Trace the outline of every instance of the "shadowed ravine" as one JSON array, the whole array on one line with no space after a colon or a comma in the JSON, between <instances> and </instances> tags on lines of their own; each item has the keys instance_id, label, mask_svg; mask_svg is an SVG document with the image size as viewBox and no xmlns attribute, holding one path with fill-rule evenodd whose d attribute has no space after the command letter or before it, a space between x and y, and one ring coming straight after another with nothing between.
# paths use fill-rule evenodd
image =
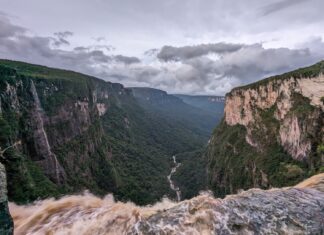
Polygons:
<instances>
[{"instance_id":1,"label":"shadowed ravine","mask_svg":"<svg viewBox=\"0 0 324 235\"><path fill-rule=\"evenodd\" d=\"M38 202L29 206L20 206L10 203L9 207L15 223L15 234L19 235L28 234L38 235L43 234L83 234L87 235L100 234L233 234L322 234L324 230L324 174L320 174L309 179L294 187L267 190L253 189L234 195L228 196L224 199L216 199L207 193L191 199L176 203L166 199L152 206L140 207L132 203L115 202L111 194L102 199L89 194L74 196L69 196L56 200L51 199Z\"/></svg>"}]
</instances>

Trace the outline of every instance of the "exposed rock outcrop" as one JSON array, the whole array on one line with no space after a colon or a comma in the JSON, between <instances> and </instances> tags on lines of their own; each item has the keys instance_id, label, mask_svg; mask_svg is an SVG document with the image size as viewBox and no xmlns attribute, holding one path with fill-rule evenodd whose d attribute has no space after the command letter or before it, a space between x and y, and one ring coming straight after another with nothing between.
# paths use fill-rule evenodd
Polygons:
<instances>
[{"instance_id":1,"label":"exposed rock outcrop","mask_svg":"<svg viewBox=\"0 0 324 235\"><path fill-rule=\"evenodd\" d=\"M305 183L295 187L282 189L274 189L266 191L255 189L248 190L237 195L231 195L222 200L214 198L210 196L200 196L184 202L164 212L160 212L141 222L137 234L244 234L322 234L324 231L324 201L323 184L324 174L322 174L308 180L313 184Z\"/></svg>"},{"instance_id":2,"label":"exposed rock outcrop","mask_svg":"<svg viewBox=\"0 0 324 235\"><path fill-rule=\"evenodd\" d=\"M99 151L102 156L108 155L109 147L106 143L102 144L104 132L100 118L103 118L112 102L109 98L115 97L113 102L117 102L116 94L118 93L118 98L123 99L130 97L121 85L102 81L95 78L67 71L59 71L60 76L55 74L58 70L37 66L12 62L9 66L2 64L7 62L1 61L0 70L1 79L0 84L0 103L2 112L0 118L0 145L6 147L19 140L22 145L5 153L8 160L5 164L10 171L8 175L11 180L8 186L10 199L22 201L57 194L57 186L64 187L79 187L72 178L81 178L77 176L82 167L82 176L88 178L82 182L78 179L78 183L99 191L99 187L95 188L94 183L96 175L90 168L90 163ZM92 164L91 168L100 163L105 169L105 175L110 176L111 168L108 157ZM31 67L40 73L25 75L24 66ZM105 184L111 189L114 183L112 178L110 183Z\"/></svg>"},{"instance_id":3,"label":"exposed rock outcrop","mask_svg":"<svg viewBox=\"0 0 324 235\"><path fill-rule=\"evenodd\" d=\"M298 117L290 111L297 105L293 102L297 93L309 101L309 105L314 106L314 112L324 111L324 104L321 100L324 95L324 76L322 73L315 77L290 78L282 80L276 79L260 85L250 86L235 89L227 95L225 109L225 123L231 126L239 124L245 126L248 130L249 134L257 124L260 119L260 112L274 107L273 117L280 123L280 135L279 142L290 154L295 159L301 160L307 157L311 149L311 141L303 137L305 129L311 129L304 125L309 125L309 123L303 123L299 122ZM311 113L306 114L311 117L321 118L319 115ZM250 140L254 138L251 136L246 137Z\"/></svg>"},{"instance_id":4,"label":"exposed rock outcrop","mask_svg":"<svg viewBox=\"0 0 324 235\"><path fill-rule=\"evenodd\" d=\"M240 189L247 189L251 187L258 187L267 188L273 186L283 186L295 183L310 174L323 171L323 165L316 150L319 146L323 146L324 140L324 61L312 66L262 80L256 83L234 89L226 95L224 120L216 129L209 143L208 152L209 164L208 168L209 176L209 184L218 195L223 196L230 193L234 193Z\"/></svg>"}]
</instances>

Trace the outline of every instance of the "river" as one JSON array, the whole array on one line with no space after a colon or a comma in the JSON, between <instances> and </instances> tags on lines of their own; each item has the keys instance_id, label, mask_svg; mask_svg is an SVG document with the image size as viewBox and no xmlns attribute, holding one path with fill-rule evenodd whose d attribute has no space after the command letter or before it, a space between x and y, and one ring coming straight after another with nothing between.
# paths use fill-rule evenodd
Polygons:
<instances>
[{"instance_id":1,"label":"river","mask_svg":"<svg viewBox=\"0 0 324 235\"><path fill-rule=\"evenodd\" d=\"M180 187L175 186L175 185L171 178L172 178L172 175L176 173L177 169L181 166L181 163L177 163L176 158L176 156L172 156L173 160L174 166L171 170L170 174L167 176L168 182L169 180L170 187L172 190L176 192L177 200L178 202L181 201L181 192L179 188Z\"/></svg>"}]
</instances>

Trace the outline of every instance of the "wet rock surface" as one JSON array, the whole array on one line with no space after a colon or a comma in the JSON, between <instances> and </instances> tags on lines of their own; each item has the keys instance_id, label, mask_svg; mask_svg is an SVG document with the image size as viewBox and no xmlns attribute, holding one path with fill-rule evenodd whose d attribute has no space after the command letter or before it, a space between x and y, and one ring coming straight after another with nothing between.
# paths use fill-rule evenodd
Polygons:
<instances>
[{"instance_id":1,"label":"wet rock surface","mask_svg":"<svg viewBox=\"0 0 324 235\"><path fill-rule=\"evenodd\" d=\"M15 224L15 234L19 235L50 234L68 235L72 234L93 235L117 235L122 234L153 235L191 234L189 235L235 234L324 234L324 174L319 174L294 187L268 190L252 189L236 195L231 195L223 199L217 199L207 193L191 199L177 203L166 199L154 205L141 207L129 202L125 203L114 201L111 194L102 199L89 194L70 196L64 197L58 200L50 199L38 202L28 206L19 206L11 203L10 208Z\"/></svg>"},{"instance_id":2,"label":"wet rock surface","mask_svg":"<svg viewBox=\"0 0 324 235\"><path fill-rule=\"evenodd\" d=\"M139 234L323 234L324 230L324 192L316 189L321 189L323 183L318 183L320 179L324 179L324 173L321 178L316 179L317 185L309 188L299 187L267 190L253 189L243 192L237 195L232 195L228 196L224 199L216 199L209 195L203 195L181 203L171 209L156 214L145 220L140 222L137 231L133 230L132 233Z\"/></svg>"}]
</instances>

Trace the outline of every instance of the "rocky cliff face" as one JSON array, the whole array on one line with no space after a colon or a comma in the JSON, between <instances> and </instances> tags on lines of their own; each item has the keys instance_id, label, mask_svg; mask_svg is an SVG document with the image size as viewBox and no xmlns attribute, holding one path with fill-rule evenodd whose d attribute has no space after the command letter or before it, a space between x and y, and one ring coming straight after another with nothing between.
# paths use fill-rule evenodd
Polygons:
<instances>
[{"instance_id":1,"label":"rocky cliff face","mask_svg":"<svg viewBox=\"0 0 324 235\"><path fill-rule=\"evenodd\" d=\"M320 100L324 95L324 74L319 74L318 76L310 78L309 77L293 78L282 80L274 80L253 88L248 87L235 89L227 96L225 110L225 121L227 125L232 126L239 124L245 126L247 130L246 140L253 146L258 146L258 140L253 138L252 133L260 120L262 113L266 110L273 109L273 118L278 121L279 125L278 141L289 154L295 159L302 160L308 157L311 151L312 144L311 140L307 135L312 133L314 138L319 138L324 142L322 129L322 113L324 109L324 102ZM304 107L296 107L301 105L310 106L309 112L304 116L306 120L302 118L300 113L294 111L294 109ZM297 99L303 99L306 104L300 104Z\"/></svg>"},{"instance_id":2,"label":"rocky cliff face","mask_svg":"<svg viewBox=\"0 0 324 235\"><path fill-rule=\"evenodd\" d=\"M166 211L158 213L141 222L137 229L133 230L135 234L321 234L324 230L324 223L323 219L324 213L324 192L319 190L323 182L317 183L323 180L323 174L316 179L308 179L316 184L311 190L311 184L305 183L294 188L278 189L274 189L266 191L257 189L252 189L237 195L231 195L222 200L214 198L210 196L200 196L184 202Z\"/></svg>"},{"instance_id":3,"label":"rocky cliff face","mask_svg":"<svg viewBox=\"0 0 324 235\"><path fill-rule=\"evenodd\" d=\"M253 187L265 187L282 185L284 181L289 181L296 177L323 170L322 165L316 149L324 143L324 61L315 65L289 73L263 80L254 84L232 90L226 97L225 114L223 122L213 135L209 146L210 168L210 180L212 185L218 184L229 191L236 190L240 187L244 188L248 186L238 182L232 183L230 177L232 168L227 162L231 161L235 158L244 165L240 170ZM276 171L284 175L280 179L274 175Z\"/></svg>"},{"instance_id":4,"label":"rocky cliff face","mask_svg":"<svg viewBox=\"0 0 324 235\"><path fill-rule=\"evenodd\" d=\"M106 82L97 78L73 72L13 61L0 60L0 147L4 148L18 142L22 144L9 149L5 154L8 183L8 196L11 201L23 203L43 198L78 192L88 189L93 193L102 195L111 192L120 200L131 200L140 204L152 203L165 195L173 196L166 179L171 166L170 156L175 153L189 151L201 147L203 143L202 134L195 130L189 125L180 125L172 119L168 119L144 109L135 98L131 90L124 87L120 84Z\"/></svg>"},{"instance_id":5,"label":"rocky cliff face","mask_svg":"<svg viewBox=\"0 0 324 235\"><path fill-rule=\"evenodd\" d=\"M6 174L5 170L4 165L0 163L0 234L7 235L9 235L13 233L13 223L11 217L9 213L7 198L7 189Z\"/></svg>"},{"instance_id":6,"label":"rocky cliff face","mask_svg":"<svg viewBox=\"0 0 324 235\"><path fill-rule=\"evenodd\" d=\"M31 105L31 117L29 122L32 127L32 133L31 138L33 141L33 146L38 157L37 162L48 176L55 182L59 184L64 182L65 174L64 170L58 161L56 155L52 152L51 147L48 140L47 134L44 128L44 114L33 80L31 80L30 85L30 92L32 96L33 101ZM18 108L19 106L18 102L15 107ZM9 88L7 89L11 89L9 84ZM14 86L12 89L15 90Z\"/></svg>"},{"instance_id":7,"label":"rocky cliff face","mask_svg":"<svg viewBox=\"0 0 324 235\"><path fill-rule=\"evenodd\" d=\"M2 131L1 146L6 146L18 141L22 143L6 153L9 183L9 196L13 200L22 201L53 194L56 190L58 194L58 186L66 186L72 184L82 163L89 162L99 148L104 152L108 152L107 147L99 147L103 140L103 127L98 123L107 110L109 105L108 93L120 92L121 96L127 96L122 86L104 82L90 77L80 76L79 81L68 80L71 74L56 78L48 78L42 74L33 74L26 76L23 68L18 66L18 70L9 66L1 66L1 111ZM90 178L88 182L94 181L95 173L85 168L81 174ZM79 146L70 147L75 141L79 141ZM76 150L82 147L83 151L76 156ZM89 188L91 184L79 183ZM80 139L83 135L88 138ZM102 164L110 165L107 161ZM50 69L44 73L50 73Z\"/></svg>"}]
</instances>

